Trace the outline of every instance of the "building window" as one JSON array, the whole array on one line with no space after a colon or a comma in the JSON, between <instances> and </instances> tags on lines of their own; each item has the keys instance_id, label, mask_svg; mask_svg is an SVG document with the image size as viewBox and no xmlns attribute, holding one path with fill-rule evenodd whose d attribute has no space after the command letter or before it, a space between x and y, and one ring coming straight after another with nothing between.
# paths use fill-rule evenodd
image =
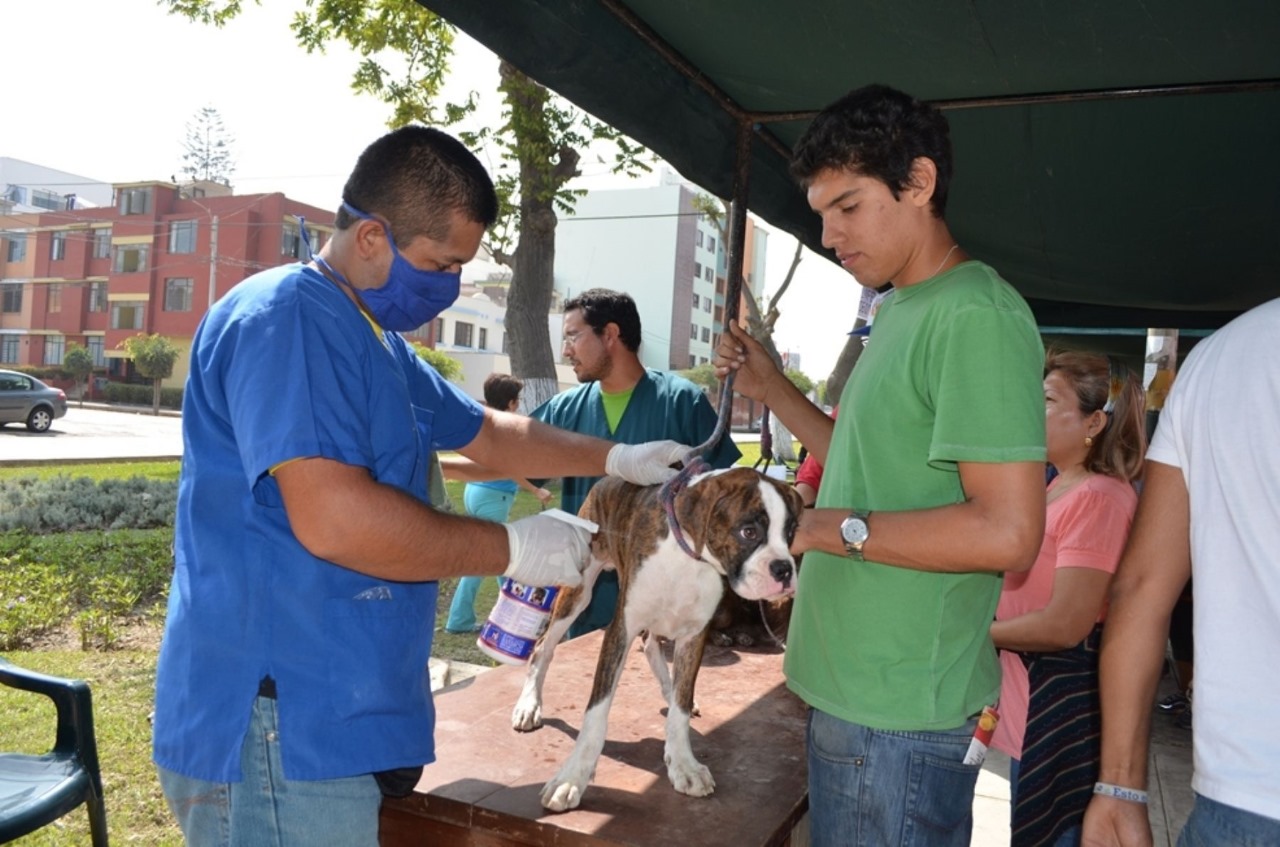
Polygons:
<instances>
[{"instance_id":1,"label":"building window","mask_svg":"<svg viewBox=\"0 0 1280 847\"><path fill-rule=\"evenodd\" d=\"M691 368L696 367L697 361L697 357L693 355L689 355L689 367Z\"/></svg>"},{"instance_id":2,"label":"building window","mask_svg":"<svg viewBox=\"0 0 1280 847\"><path fill-rule=\"evenodd\" d=\"M302 254L302 246L301 231L297 224L293 223L284 223L282 231L281 251L282 255L294 258L299 258Z\"/></svg>"},{"instance_id":3,"label":"building window","mask_svg":"<svg viewBox=\"0 0 1280 847\"><path fill-rule=\"evenodd\" d=\"M717 306L714 311L714 320L716 324L721 325L724 323L723 307Z\"/></svg>"},{"instance_id":4,"label":"building window","mask_svg":"<svg viewBox=\"0 0 1280 847\"><path fill-rule=\"evenodd\" d=\"M95 229L93 239L93 258L110 258L111 245L112 231L111 227Z\"/></svg>"},{"instance_id":5,"label":"building window","mask_svg":"<svg viewBox=\"0 0 1280 847\"><path fill-rule=\"evenodd\" d=\"M54 192L42 189L32 189L31 205L51 211L59 210L64 208L66 202L63 196Z\"/></svg>"},{"instance_id":6,"label":"building window","mask_svg":"<svg viewBox=\"0 0 1280 847\"><path fill-rule=\"evenodd\" d=\"M145 301L116 301L111 304L111 329L124 329L141 330L143 326L143 321L145 305Z\"/></svg>"},{"instance_id":7,"label":"building window","mask_svg":"<svg viewBox=\"0 0 1280 847\"><path fill-rule=\"evenodd\" d=\"M59 261L65 259L66 251L66 231L56 231L52 233L50 256L51 261Z\"/></svg>"},{"instance_id":8,"label":"building window","mask_svg":"<svg viewBox=\"0 0 1280 847\"><path fill-rule=\"evenodd\" d=\"M703 311L707 313L712 313L713 303L712 299L708 297L704 299L703 304Z\"/></svg>"},{"instance_id":9,"label":"building window","mask_svg":"<svg viewBox=\"0 0 1280 847\"><path fill-rule=\"evenodd\" d=\"M88 312L107 312L107 283L98 281L89 283Z\"/></svg>"},{"instance_id":10,"label":"building window","mask_svg":"<svg viewBox=\"0 0 1280 847\"><path fill-rule=\"evenodd\" d=\"M484 327L480 327L478 333L478 350L488 350L488 330Z\"/></svg>"},{"instance_id":11,"label":"building window","mask_svg":"<svg viewBox=\"0 0 1280 847\"><path fill-rule=\"evenodd\" d=\"M309 245L310 251L318 253L324 245L324 231L316 228L307 227L307 231L310 244Z\"/></svg>"},{"instance_id":12,"label":"building window","mask_svg":"<svg viewBox=\"0 0 1280 847\"><path fill-rule=\"evenodd\" d=\"M0 335L0 363L11 364L16 364L18 360L19 336L15 335Z\"/></svg>"},{"instance_id":13,"label":"building window","mask_svg":"<svg viewBox=\"0 0 1280 847\"><path fill-rule=\"evenodd\" d=\"M10 262L20 262L26 259L26 250L27 236L22 233L12 233L8 236L7 259Z\"/></svg>"},{"instance_id":14,"label":"building window","mask_svg":"<svg viewBox=\"0 0 1280 847\"><path fill-rule=\"evenodd\" d=\"M704 279L709 282L713 281L714 275L714 271L712 266L707 266L704 270Z\"/></svg>"},{"instance_id":15,"label":"building window","mask_svg":"<svg viewBox=\"0 0 1280 847\"><path fill-rule=\"evenodd\" d=\"M2 302L0 302L0 312L9 313L18 313L22 311L23 288L22 284L8 284L3 286Z\"/></svg>"},{"instance_id":16,"label":"building window","mask_svg":"<svg viewBox=\"0 0 1280 847\"><path fill-rule=\"evenodd\" d=\"M163 310L167 312L187 312L192 310L193 284L193 278L170 278L165 280L165 292Z\"/></svg>"},{"instance_id":17,"label":"building window","mask_svg":"<svg viewBox=\"0 0 1280 847\"><path fill-rule=\"evenodd\" d=\"M710 342L710 329L707 327L703 327L701 330L701 341L705 343Z\"/></svg>"},{"instance_id":18,"label":"building window","mask_svg":"<svg viewBox=\"0 0 1280 847\"><path fill-rule=\"evenodd\" d=\"M149 245L120 245L115 247L115 255L112 270L117 273L142 272L146 270L149 250Z\"/></svg>"},{"instance_id":19,"label":"building window","mask_svg":"<svg viewBox=\"0 0 1280 847\"><path fill-rule=\"evenodd\" d=\"M195 252L196 246L197 222L193 220L175 221L170 223L168 252L172 254L190 254Z\"/></svg>"},{"instance_id":20,"label":"building window","mask_svg":"<svg viewBox=\"0 0 1280 847\"><path fill-rule=\"evenodd\" d=\"M709 237L708 240L707 249L713 253L715 253L716 247L716 239L713 237Z\"/></svg>"},{"instance_id":21,"label":"building window","mask_svg":"<svg viewBox=\"0 0 1280 847\"><path fill-rule=\"evenodd\" d=\"M443 340L445 333L445 319L441 317L436 319L435 326L435 339L439 341Z\"/></svg>"},{"instance_id":22,"label":"building window","mask_svg":"<svg viewBox=\"0 0 1280 847\"><path fill-rule=\"evenodd\" d=\"M459 321L455 323L454 342L454 346L465 347L472 347L473 325L469 323Z\"/></svg>"},{"instance_id":23,"label":"building window","mask_svg":"<svg viewBox=\"0 0 1280 847\"><path fill-rule=\"evenodd\" d=\"M145 214L151 211L151 188L133 188L131 189L120 189L117 194L119 213L123 215Z\"/></svg>"},{"instance_id":24,"label":"building window","mask_svg":"<svg viewBox=\"0 0 1280 847\"><path fill-rule=\"evenodd\" d=\"M695 341L698 337L698 328L696 324L691 324L691 334L690 338Z\"/></svg>"},{"instance_id":25,"label":"building window","mask_svg":"<svg viewBox=\"0 0 1280 847\"><path fill-rule=\"evenodd\" d=\"M104 338L101 336L89 336L86 340L86 347L91 354L93 359L93 363L95 367L105 367L106 363L104 345Z\"/></svg>"},{"instance_id":26,"label":"building window","mask_svg":"<svg viewBox=\"0 0 1280 847\"><path fill-rule=\"evenodd\" d=\"M43 363L46 365L59 365L63 363L65 351L65 336L58 335L54 336L45 336L44 357Z\"/></svg>"},{"instance_id":27,"label":"building window","mask_svg":"<svg viewBox=\"0 0 1280 847\"><path fill-rule=\"evenodd\" d=\"M692 294L692 307L695 311L699 308L700 304L700 297L696 294Z\"/></svg>"},{"instance_id":28,"label":"building window","mask_svg":"<svg viewBox=\"0 0 1280 847\"><path fill-rule=\"evenodd\" d=\"M26 205L26 191L25 187L17 185L10 185L6 187L2 198L13 203L22 205Z\"/></svg>"},{"instance_id":29,"label":"building window","mask_svg":"<svg viewBox=\"0 0 1280 847\"><path fill-rule=\"evenodd\" d=\"M63 284L59 283L51 283L46 286L47 295L46 306L46 312L53 313L61 312L62 306L62 294Z\"/></svg>"},{"instance_id":30,"label":"building window","mask_svg":"<svg viewBox=\"0 0 1280 847\"><path fill-rule=\"evenodd\" d=\"M697 247L702 247L704 244L704 234L701 230L697 230L695 236L695 243Z\"/></svg>"},{"instance_id":31,"label":"building window","mask_svg":"<svg viewBox=\"0 0 1280 847\"><path fill-rule=\"evenodd\" d=\"M702 275L702 266L700 262L695 262L695 268L693 276L695 280L701 279Z\"/></svg>"}]
</instances>

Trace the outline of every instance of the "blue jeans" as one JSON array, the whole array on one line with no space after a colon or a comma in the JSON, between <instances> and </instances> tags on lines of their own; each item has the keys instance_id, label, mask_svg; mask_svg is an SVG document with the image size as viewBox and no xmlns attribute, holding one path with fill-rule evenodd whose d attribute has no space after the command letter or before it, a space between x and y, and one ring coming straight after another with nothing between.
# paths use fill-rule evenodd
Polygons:
<instances>
[{"instance_id":1,"label":"blue jeans","mask_svg":"<svg viewBox=\"0 0 1280 847\"><path fill-rule=\"evenodd\" d=\"M284 779L279 752L276 701L260 697L255 700L249 730L241 751L242 782L216 783L190 778L158 767L161 786L169 807L180 826L188 847L376 847L381 793L372 775L321 781L298 781Z\"/></svg>"},{"instance_id":2,"label":"blue jeans","mask_svg":"<svg viewBox=\"0 0 1280 847\"><path fill-rule=\"evenodd\" d=\"M1233 847L1274 847L1280 843L1280 821L1240 809L1210 799L1196 793L1192 811L1177 841L1178 847L1217 847L1224 844Z\"/></svg>"},{"instance_id":3,"label":"blue jeans","mask_svg":"<svg viewBox=\"0 0 1280 847\"><path fill-rule=\"evenodd\" d=\"M970 842L974 793L980 766L962 764L976 725L975 719L953 730L921 731L882 731L847 722L815 709L810 710L808 733L808 770L811 843L816 847L879 847L883 845L952 845L966 847Z\"/></svg>"},{"instance_id":4,"label":"blue jeans","mask_svg":"<svg viewBox=\"0 0 1280 847\"><path fill-rule=\"evenodd\" d=\"M1051 847L1079 847L1082 840L1082 824L1077 824L1062 832L1058 838ZM1010 805L1011 819L1013 810L1017 803L1017 794L1020 769L1020 760L1011 758L1009 782L1010 786Z\"/></svg>"}]
</instances>

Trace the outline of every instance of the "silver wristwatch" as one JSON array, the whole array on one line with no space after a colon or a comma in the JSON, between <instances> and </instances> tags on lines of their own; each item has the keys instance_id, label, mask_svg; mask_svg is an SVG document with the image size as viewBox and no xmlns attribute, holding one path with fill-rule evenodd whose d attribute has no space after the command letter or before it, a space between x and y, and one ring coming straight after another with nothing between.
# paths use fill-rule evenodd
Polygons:
<instances>
[{"instance_id":1,"label":"silver wristwatch","mask_svg":"<svg viewBox=\"0 0 1280 847\"><path fill-rule=\"evenodd\" d=\"M863 548L869 534L867 519L871 512L863 510L854 510L840 525L840 534L848 556L857 561L864 561Z\"/></svg>"}]
</instances>

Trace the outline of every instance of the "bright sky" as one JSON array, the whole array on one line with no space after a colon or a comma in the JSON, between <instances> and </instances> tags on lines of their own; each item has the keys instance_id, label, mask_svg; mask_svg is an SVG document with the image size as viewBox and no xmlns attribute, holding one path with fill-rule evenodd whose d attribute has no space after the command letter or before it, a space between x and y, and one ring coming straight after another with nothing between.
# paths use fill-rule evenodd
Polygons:
<instances>
[{"instance_id":1,"label":"bright sky","mask_svg":"<svg viewBox=\"0 0 1280 847\"><path fill-rule=\"evenodd\" d=\"M187 125L204 105L216 108L233 143L233 184L238 193L282 192L295 199L327 209L336 207L344 179L363 147L386 130L391 108L371 96L352 93L349 83L359 58L342 44L310 56L296 44L288 22L302 0L268 0L260 7L248 1L240 17L221 30L169 15L153 0L9 0L4 7L5 63L13 83L6 87L4 128L0 133L0 154L106 182L165 179L179 172ZM860 287L833 263L807 252L783 301L775 338L780 350L800 353L804 372L819 380L829 375L855 317ZM470 90L482 93L490 121L498 118L497 58L461 33L445 96L460 97ZM793 237L770 230L765 296L771 296L782 282L796 245ZM588 154L575 188L644 187L657 184L657 175L633 181L612 176Z\"/></svg>"}]
</instances>

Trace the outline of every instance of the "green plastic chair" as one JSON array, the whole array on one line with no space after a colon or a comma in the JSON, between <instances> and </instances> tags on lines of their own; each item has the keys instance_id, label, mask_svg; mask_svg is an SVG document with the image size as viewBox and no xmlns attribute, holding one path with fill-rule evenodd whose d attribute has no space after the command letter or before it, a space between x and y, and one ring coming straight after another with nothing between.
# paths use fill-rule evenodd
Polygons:
<instances>
[{"instance_id":1,"label":"green plastic chair","mask_svg":"<svg viewBox=\"0 0 1280 847\"><path fill-rule=\"evenodd\" d=\"M57 709L57 732L53 749L44 755L0 753L0 844L34 831L62 817L83 803L87 805L93 847L108 847L104 799L93 726L91 695L88 684L82 680L67 680L27 670L0 659L0 684L50 697Z\"/></svg>"}]
</instances>

